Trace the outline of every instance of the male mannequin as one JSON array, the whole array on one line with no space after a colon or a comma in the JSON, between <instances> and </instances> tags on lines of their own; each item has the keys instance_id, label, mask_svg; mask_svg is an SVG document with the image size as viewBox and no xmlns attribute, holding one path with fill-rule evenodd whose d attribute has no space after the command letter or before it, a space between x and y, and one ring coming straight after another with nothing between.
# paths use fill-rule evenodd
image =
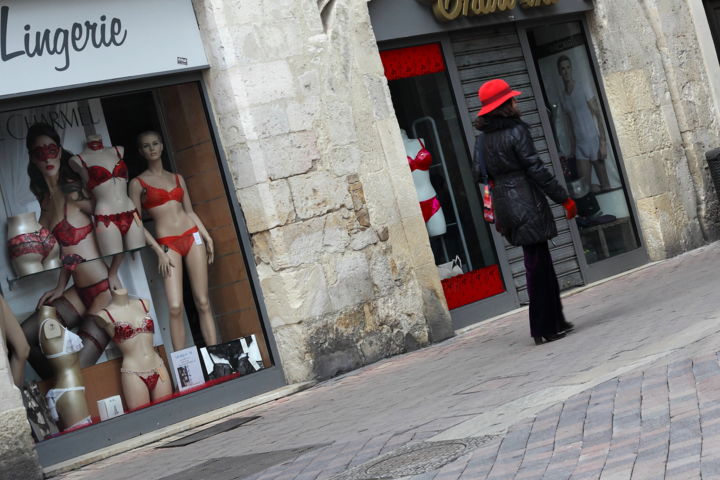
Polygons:
<instances>
[{"instance_id":1,"label":"male mannequin","mask_svg":"<svg viewBox=\"0 0 720 480\"><path fill-rule=\"evenodd\" d=\"M95 198L95 229L97 241L102 255L111 255L127 250L142 248L145 244L145 236L142 224L133 204L127 193L128 171L123 159L124 147L112 147L104 148L101 135L89 135L86 140L86 147L83 152L70 158L69 164L83 179L85 185Z\"/></svg>"},{"instance_id":2,"label":"male mannequin","mask_svg":"<svg viewBox=\"0 0 720 480\"><path fill-rule=\"evenodd\" d=\"M45 228L38 223L34 212L28 212L19 215L8 217L8 251L13 269L18 277L20 277L48 269L57 268L61 266L59 254L60 248L54 236Z\"/></svg>"},{"instance_id":3,"label":"male mannequin","mask_svg":"<svg viewBox=\"0 0 720 480\"><path fill-rule=\"evenodd\" d=\"M401 135L403 139L407 157L423 215L428 233L431 237L445 234L447 230L444 214L439 202L435 191L430 180L429 169L432 162L432 158L422 139L409 139L405 130L401 130Z\"/></svg>"},{"instance_id":4,"label":"male mannequin","mask_svg":"<svg viewBox=\"0 0 720 480\"><path fill-rule=\"evenodd\" d=\"M111 336L123 354L123 362L121 366L123 394L126 405L131 410L166 397L173 393L167 370L162 359L153 347L154 324L149 314L150 301L141 299L131 299L125 289L112 290L112 299L109 305L97 313L96 322Z\"/></svg>"},{"instance_id":5,"label":"male mannequin","mask_svg":"<svg viewBox=\"0 0 720 480\"><path fill-rule=\"evenodd\" d=\"M91 420L85 396L85 389L82 374L80 369L78 352L82 347L82 341L75 334L68 330L58 321L56 312L53 307L41 306L38 311L41 319L41 324L39 336L39 343L43 352L48 359L55 373L56 382L53 388L49 390L46 396L53 419L58 422L61 430L65 430L89 424Z\"/></svg>"}]
</instances>

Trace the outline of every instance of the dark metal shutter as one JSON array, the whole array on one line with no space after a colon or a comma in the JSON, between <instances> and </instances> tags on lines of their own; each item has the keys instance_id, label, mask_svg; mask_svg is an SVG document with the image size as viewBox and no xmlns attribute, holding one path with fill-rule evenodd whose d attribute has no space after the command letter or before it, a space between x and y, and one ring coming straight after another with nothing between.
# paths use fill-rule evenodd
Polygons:
<instances>
[{"instance_id":1,"label":"dark metal shutter","mask_svg":"<svg viewBox=\"0 0 720 480\"><path fill-rule=\"evenodd\" d=\"M519 99L523 118L530 126L536 148L547 167L551 169L551 161L533 91L531 87L527 66L515 26L483 27L451 34L451 42L467 106L473 119L481 107L476 92L482 83L493 78L503 78L514 88L521 90L525 94ZM568 223L564 216L564 209L550 200L559 233L550 244L556 272L562 289L584 284L573 245ZM528 299L522 249L503 242L521 303L527 303Z\"/></svg>"}]
</instances>

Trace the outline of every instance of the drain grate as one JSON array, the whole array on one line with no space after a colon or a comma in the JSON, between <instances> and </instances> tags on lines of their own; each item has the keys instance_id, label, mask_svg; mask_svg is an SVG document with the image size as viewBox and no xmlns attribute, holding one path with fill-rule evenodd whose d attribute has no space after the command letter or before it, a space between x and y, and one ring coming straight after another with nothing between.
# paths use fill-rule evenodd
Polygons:
<instances>
[{"instance_id":1,"label":"drain grate","mask_svg":"<svg viewBox=\"0 0 720 480\"><path fill-rule=\"evenodd\" d=\"M402 477L422 474L436 470L477 448L494 437L490 436L445 441L431 442L423 442L403 447L364 464L331 478L333 480L369 480L396 479Z\"/></svg>"},{"instance_id":2,"label":"drain grate","mask_svg":"<svg viewBox=\"0 0 720 480\"><path fill-rule=\"evenodd\" d=\"M259 416L252 416L248 417L240 417L231 419L212 426L202 430L173 441L164 444L157 447L159 448L182 447L211 437L218 434L232 430L255 419L260 418Z\"/></svg>"}]
</instances>

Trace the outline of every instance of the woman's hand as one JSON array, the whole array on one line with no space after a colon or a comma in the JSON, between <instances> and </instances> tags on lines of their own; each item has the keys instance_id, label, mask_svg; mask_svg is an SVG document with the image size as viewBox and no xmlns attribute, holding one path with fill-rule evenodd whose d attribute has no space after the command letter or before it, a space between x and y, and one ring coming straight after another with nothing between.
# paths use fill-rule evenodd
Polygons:
<instances>
[{"instance_id":1,"label":"woman's hand","mask_svg":"<svg viewBox=\"0 0 720 480\"><path fill-rule=\"evenodd\" d=\"M39 299L37 304L36 309L63 296L64 292L63 288L56 287L55 289L45 292Z\"/></svg>"},{"instance_id":2,"label":"woman's hand","mask_svg":"<svg viewBox=\"0 0 720 480\"><path fill-rule=\"evenodd\" d=\"M109 284L111 291L113 291L124 288L117 274L115 273L110 273L108 277Z\"/></svg>"},{"instance_id":3,"label":"woman's hand","mask_svg":"<svg viewBox=\"0 0 720 480\"><path fill-rule=\"evenodd\" d=\"M205 246L206 246L207 261L209 265L213 263L214 259L214 244L212 238L208 235L204 237Z\"/></svg>"},{"instance_id":4,"label":"woman's hand","mask_svg":"<svg viewBox=\"0 0 720 480\"><path fill-rule=\"evenodd\" d=\"M562 204L566 211L566 218L569 220L573 218L577 215L577 207L575 202L571 197L567 197L569 198Z\"/></svg>"},{"instance_id":5,"label":"woman's hand","mask_svg":"<svg viewBox=\"0 0 720 480\"><path fill-rule=\"evenodd\" d=\"M162 278L166 278L170 276L171 270L174 266L171 260L170 255L166 252L158 253L158 271L162 277Z\"/></svg>"}]
</instances>

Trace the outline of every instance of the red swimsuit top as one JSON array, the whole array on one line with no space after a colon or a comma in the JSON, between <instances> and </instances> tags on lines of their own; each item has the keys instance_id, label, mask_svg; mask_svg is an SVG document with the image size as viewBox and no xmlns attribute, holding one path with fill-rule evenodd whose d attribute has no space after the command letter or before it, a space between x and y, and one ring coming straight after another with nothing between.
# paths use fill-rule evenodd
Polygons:
<instances>
[{"instance_id":1,"label":"red swimsuit top","mask_svg":"<svg viewBox=\"0 0 720 480\"><path fill-rule=\"evenodd\" d=\"M67 203L64 204L64 217L52 230L52 232L61 245L66 247L76 245L82 241L89 233L93 231L93 225L90 223L82 227L74 227L67 219Z\"/></svg>"},{"instance_id":2,"label":"red swimsuit top","mask_svg":"<svg viewBox=\"0 0 720 480\"><path fill-rule=\"evenodd\" d=\"M82 164L88 171L88 176L87 189L92 190L99 185L100 185L114 178L121 178L127 181L129 177L127 166L121 157L118 148L114 147L119 159L113 168L112 172L101 166L88 166L81 156L78 154L77 156L80 160Z\"/></svg>"},{"instance_id":3,"label":"red swimsuit top","mask_svg":"<svg viewBox=\"0 0 720 480\"><path fill-rule=\"evenodd\" d=\"M151 209L162 205L172 200L178 202L182 202L184 195L184 190L181 188L178 175L176 173L176 187L171 190L167 190L160 188L153 187L145 182L139 177L137 177L139 181L146 191L144 200L141 206L145 209Z\"/></svg>"},{"instance_id":4,"label":"red swimsuit top","mask_svg":"<svg viewBox=\"0 0 720 480\"><path fill-rule=\"evenodd\" d=\"M135 327L130 324L125 322L117 323L107 309L103 309L107 314L115 328L113 339L116 343L120 343L130 339L141 333L154 333L154 323L149 314L149 311L142 299L138 299L142 305L146 313L140 326Z\"/></svg>"},{"instance_id":5,"label":"red swimsuit top","mask_svg":"<svg viewBox=\"0 0 720 480\"><path fill-rule=\"evenodd\" d=\"M414 159L409 156L407 156L408 161L411 171L418 170L426 171L430 168L432 161L432 157L430 152L426 149L424 145L419 138L418 140L422 148L419 150Z\"/></svg>"}]
</instances>

